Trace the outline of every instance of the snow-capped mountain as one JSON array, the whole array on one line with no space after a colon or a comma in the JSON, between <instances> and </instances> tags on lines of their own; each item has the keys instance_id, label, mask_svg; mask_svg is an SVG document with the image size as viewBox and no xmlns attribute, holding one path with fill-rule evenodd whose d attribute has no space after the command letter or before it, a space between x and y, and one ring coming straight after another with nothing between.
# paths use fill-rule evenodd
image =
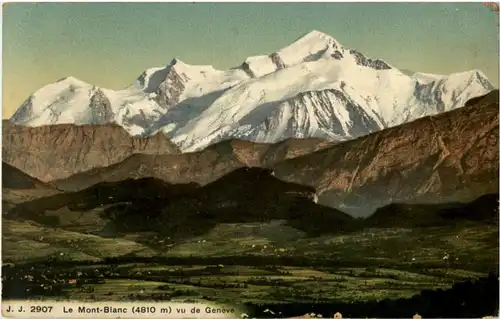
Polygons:
<instances>
[{"instance_id":1,"label":"snow-capped mountain","mask_svg":"<svg viewBox=\"0 0 500 319\"><path fill-rule=\"evenodd\" d=\"M31 126L63 123L92 124L115 122L124 127L131 135L148 135L163 131L184 151L194 151L221 140L233 138L246 139L258 142L275 142L288 138L316 137L337 140L350 139L425 116L443 112L463 106L468 99L485 94L494 89L484 74L479 70L443 75L403 72L381 60L368 58L355 50L345 48L332 37L318 31L312 31L288 46L270 55L249 57L240 66L227 70L217 70L210 66L192 66L175 59L166 67L148 69L128 88L121 90L110 90L96 87L71 77L43 87L26 100L11 119L14 123Z\"/></svg>"}]
</instances>

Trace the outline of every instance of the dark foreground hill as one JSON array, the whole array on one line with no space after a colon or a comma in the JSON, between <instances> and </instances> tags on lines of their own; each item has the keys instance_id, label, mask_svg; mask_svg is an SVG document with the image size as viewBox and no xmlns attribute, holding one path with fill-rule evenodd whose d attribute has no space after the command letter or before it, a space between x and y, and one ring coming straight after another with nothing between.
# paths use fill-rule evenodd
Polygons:
<instances>
[{"instance_id":1,"label":"dark foreground hill","mask_svg":"<svg viewBox=\"0 0 500 319\"><path fill-rule=\"evenodd\" d=\"M172 202L167 205L159 221L163 230L168 234L171 227L172 216L180 216L195 225L226 223L237 223L268 222L272 220L286 220L290 226L311 234L332 233L351 230L356 224L352 217L338 210L322 206L315 203L316 195L313 188L297 184L284 182L274 177L271 170L259 168L240 168L201 188L178 201ZM185 230L176 229L177 233Z\"/></svg>"},{"instance_id":2,"label":"dark foreground hill","mask_svg":"<svg viewBox=\"0 0 500 319\"><path fill-rule=\"evenodd\" d=\"M35 189L52 188L48 185L39 180L30 176L18 169L2 161L2 188L15 189Z\"/></svg>"},{"instance_id":3,"label":"dark foreground hill","mask_svg":"<svg viewBox=\"0 0 500 319\"><path fill-rule=\"evenodd\" d=\"M365 220L355 219L338 210L316 204L317 196L314 189L308 186L285 182L276 178L272 170L259 168L240 168L203 187L196 184L181 184L173 185L154 178L132 179L118 182L100 183L84 190L76 192L63 193L24 202L7 212L9 218L30 219L52 227L62 227L68 224L68 219L74 219L74 212L86 215L85 223L95 224L94 230L103 230L106 236L115 236L119 233L131 233L143 231L153 231L172 238L192 237L202 235L217 225L227 223L267 223L274 220L283 220L290 226L313 236L353 231L368 227L388 228L393 227L402 228L433 227L450 225L455 226L463 222L483 222L491 224L498 223L498 195L492 194L483 196L469 203L425 204L391 204L378 209L374 214ZM72 227L78 227L78 220L70 223Z\"/></svg>"},{"instance_id":4,"label":"dark foreground hill","mask_svg":"<svg viewBox=\"0 0 500 319\"><path fill-rule=\"evenodd\" d=\"M271 170L258 168L240 168L201 188L196 184L184 184L172 185L157 179L149 178L108 183L100 183L82 191L65 193L38 199L20 204L8 213L9 218L20 218L33 220L54 227L63 225L66 217L70 215L69 211L76 211L84 214L99 211L97 220L108 219L112 221L114 229L118 232L132 232L152 230L170 237L187 237L202 234L214 226L221 223L266 222L279 219L288 221L293 227L309 232L334 232L352 229L352 218L342 212L315 204L315 190L306 186L284 182L274 177Z\"/></svg>"},{"instance_id":5,"label":"dark foreground hill","mask_svg":"<svg viewBox=\"0 0 500 319\"><path fill-rule=\"evenodd\" d=\"M487 194L467 203L416 204L412 204L394 203L377 209L374 214L370 216L366 219L365 223L374 227L394 227L407 228L418 227L456 225L468 221L483 222L493 224L498 224L499 212L499 198L498 194Z\"/></svg>"},{"instance_id":6,"label":"dark foreground hill","mask_svg":"<svg viewBox=\"0 0 500 319\"><path fill-rule=\"evenodd\" d=\"M78 192L68 192L40 198L18 204L5 215L9 218L32 220L51 227L60 227L68 224L68 221L74 219L72 212L79 212L79 214L86 214L94 217L83 219L84 223L94 224L98 227L103 221L113 217L108 214L108 210L118 211L124 216L133 216L132 221L127 218L117 219L117 223L123 227L130 222L133 224L135 219L139 223L135 229L139 230L144 228L144 222L158 215L165 206L168 201L176 200L184 194L189 192L199 186L195 184L187 184L173 185L151 178L135 180L131 179L113 183L102 183ZM79 222L75 220L71 225L78 226Z\"/></svg>"},{"instance_id":7,"label":"dark foreground hill","mask_svg":"<svg viewBox=\"0 0 500 319\"><path fill-rule=\"evenodd\" d=\"M27 201L42 197L49 196L59 193L58 191L50 185L30 176L22 171L2 161L2 211L4 212L9 210L18 203Z\"/></svg>"}]
</instances>

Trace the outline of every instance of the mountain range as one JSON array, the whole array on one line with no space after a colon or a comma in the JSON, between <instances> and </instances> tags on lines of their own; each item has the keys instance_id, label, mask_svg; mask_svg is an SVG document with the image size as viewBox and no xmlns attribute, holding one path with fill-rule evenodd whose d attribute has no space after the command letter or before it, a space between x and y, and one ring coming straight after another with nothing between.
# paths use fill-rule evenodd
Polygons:
<instances>
[{"instance_id":1,"label":"mountain range","mask_svg":"<svg viewBox=\"0 0 500 319\"><path fill-rule=\"evenodd\" d=\"M476 279L498 269L499 117L499 93L478 69L444 76L398 69L383 60L369 58L355 50L345 48L332 37L314 30L273 54L246 58L241 65L221 72L210 66L192 66L175 59L165 67L147 69L132 85L122 90L102 89L70 77L42 88L25 101L11 119L2 121L2 293L6 298L102 301L142 300L195 301L217 305L258 305L270 314L266 304L295 305L309 302L338 310L340 302L348 314L374 316L376 307L386 310L395 298L426 308L429 289L449 289L456 281ZM476 299L478 303L463 299L456 302L442 301L447 309L478 316L498 312L492 294L499 291L496 278ZM400 310L378 313L393 317L414 315Z\"/></svg>"},{"instance_id":2,"label":"mountain range","mask_svg":"<svg viewBox=\"0 0 500 319\"><path fill-rule=\"evenodd\" d=\"M320 203L327 206L339 208L356 216L371 214L375 208L395 202L415 202L470 201L481 195L498 192L498 89L483 96L471 100L463 107L437 115L426 117L349 141L336 143L315 139L291 139L275 144L257 143L239 140L228 140L217 143L197 152L181 153L160 134L143 138L130 137L120 126L100 125L55 125L32 128L4 124L3 132L4 140L3 147L4 161L63 191L78 191L102 182L116 182L130 178L156 178L172 184L196 183L204 186L240 167L262 167L272 169L275 176L283 180L314 187Z\"/></svg>"},{"instance_id":3,"label":"mountain range","mask_svg":"<svg viewBox=\"0 0 500 319\"><path fill-rule=\"evenodd\" d=\"M24 126L40 126L58 124L97 125L114 123L124 128L130 135L143 137L163 133L184 152L196 151L227 139L240 139L260 143L274 143L293 138L318 138L334 142L349 140L423 117L459 108L469 99L489 93L494 88L481 71L474 70L446 75L438 75L400 70L380 59L372 59L353 49L346 48L331 36L318 31L311 31L291 44L271 54L249 57L240 65L227 70L217 70L210 66L189 65L175 58L167 66L148 69L142 73L134 83L122 90L100 88L72 77L68 77L40 89L28 98L9 121Z\"/></svg>"}]
</instances>

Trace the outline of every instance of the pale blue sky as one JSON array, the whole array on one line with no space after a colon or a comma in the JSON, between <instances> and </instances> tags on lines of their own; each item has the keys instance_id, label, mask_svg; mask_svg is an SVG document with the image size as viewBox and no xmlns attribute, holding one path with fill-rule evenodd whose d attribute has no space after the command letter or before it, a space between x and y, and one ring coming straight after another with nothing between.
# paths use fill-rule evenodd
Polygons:
<instances>
[{"instance_id":1,"label":"pale blue sky","mask_svg":"<svg viewBox=\"0 0 500 319\"><path fill-rule=\"evenodd\" d=\"M129 84L147 67L166 65L174 56L189 64L211 64L218 69L239 65L247 56L271 53L292 42L301 35L314 29L330 34L346 47L355 48L373 58L381 58L396 67L424 72L449 73L476 68L483 70L493 83L498 87L498 16L479 3L195 3L10 3L4 5L3 30L3 117L9 117L25 98L40 87L69 75L105 88L121 88Z\"/></svg>"}]
</instances>

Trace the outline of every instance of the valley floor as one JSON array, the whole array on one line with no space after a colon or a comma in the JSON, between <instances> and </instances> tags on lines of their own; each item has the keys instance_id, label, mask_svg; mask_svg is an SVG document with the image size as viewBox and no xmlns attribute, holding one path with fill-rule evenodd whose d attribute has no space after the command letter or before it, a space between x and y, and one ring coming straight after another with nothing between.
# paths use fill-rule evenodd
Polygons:
<instances>
[{"instance_id":1,"label":"valley floor","mask_svg":"<svg viewBox=\"0 0 500 319\"><path fill-rule=\"evenodd\" d=\"M414 296L426 290L449 289L456 283L484 277L498 269L498 226L472 223L453 227L366 229L347 234L310 237L277 221L264 224L220 224L203 236L175 242L167 238L159 239L152 233L125 235L119 238L108 238L89 233L59 228L50 228L32 221L3 219L3 299L33 299L115 301L138 300L207 301L219 304L247 305L310 304L335 304L377 302Z\"/></svg>"}]
</instances>

